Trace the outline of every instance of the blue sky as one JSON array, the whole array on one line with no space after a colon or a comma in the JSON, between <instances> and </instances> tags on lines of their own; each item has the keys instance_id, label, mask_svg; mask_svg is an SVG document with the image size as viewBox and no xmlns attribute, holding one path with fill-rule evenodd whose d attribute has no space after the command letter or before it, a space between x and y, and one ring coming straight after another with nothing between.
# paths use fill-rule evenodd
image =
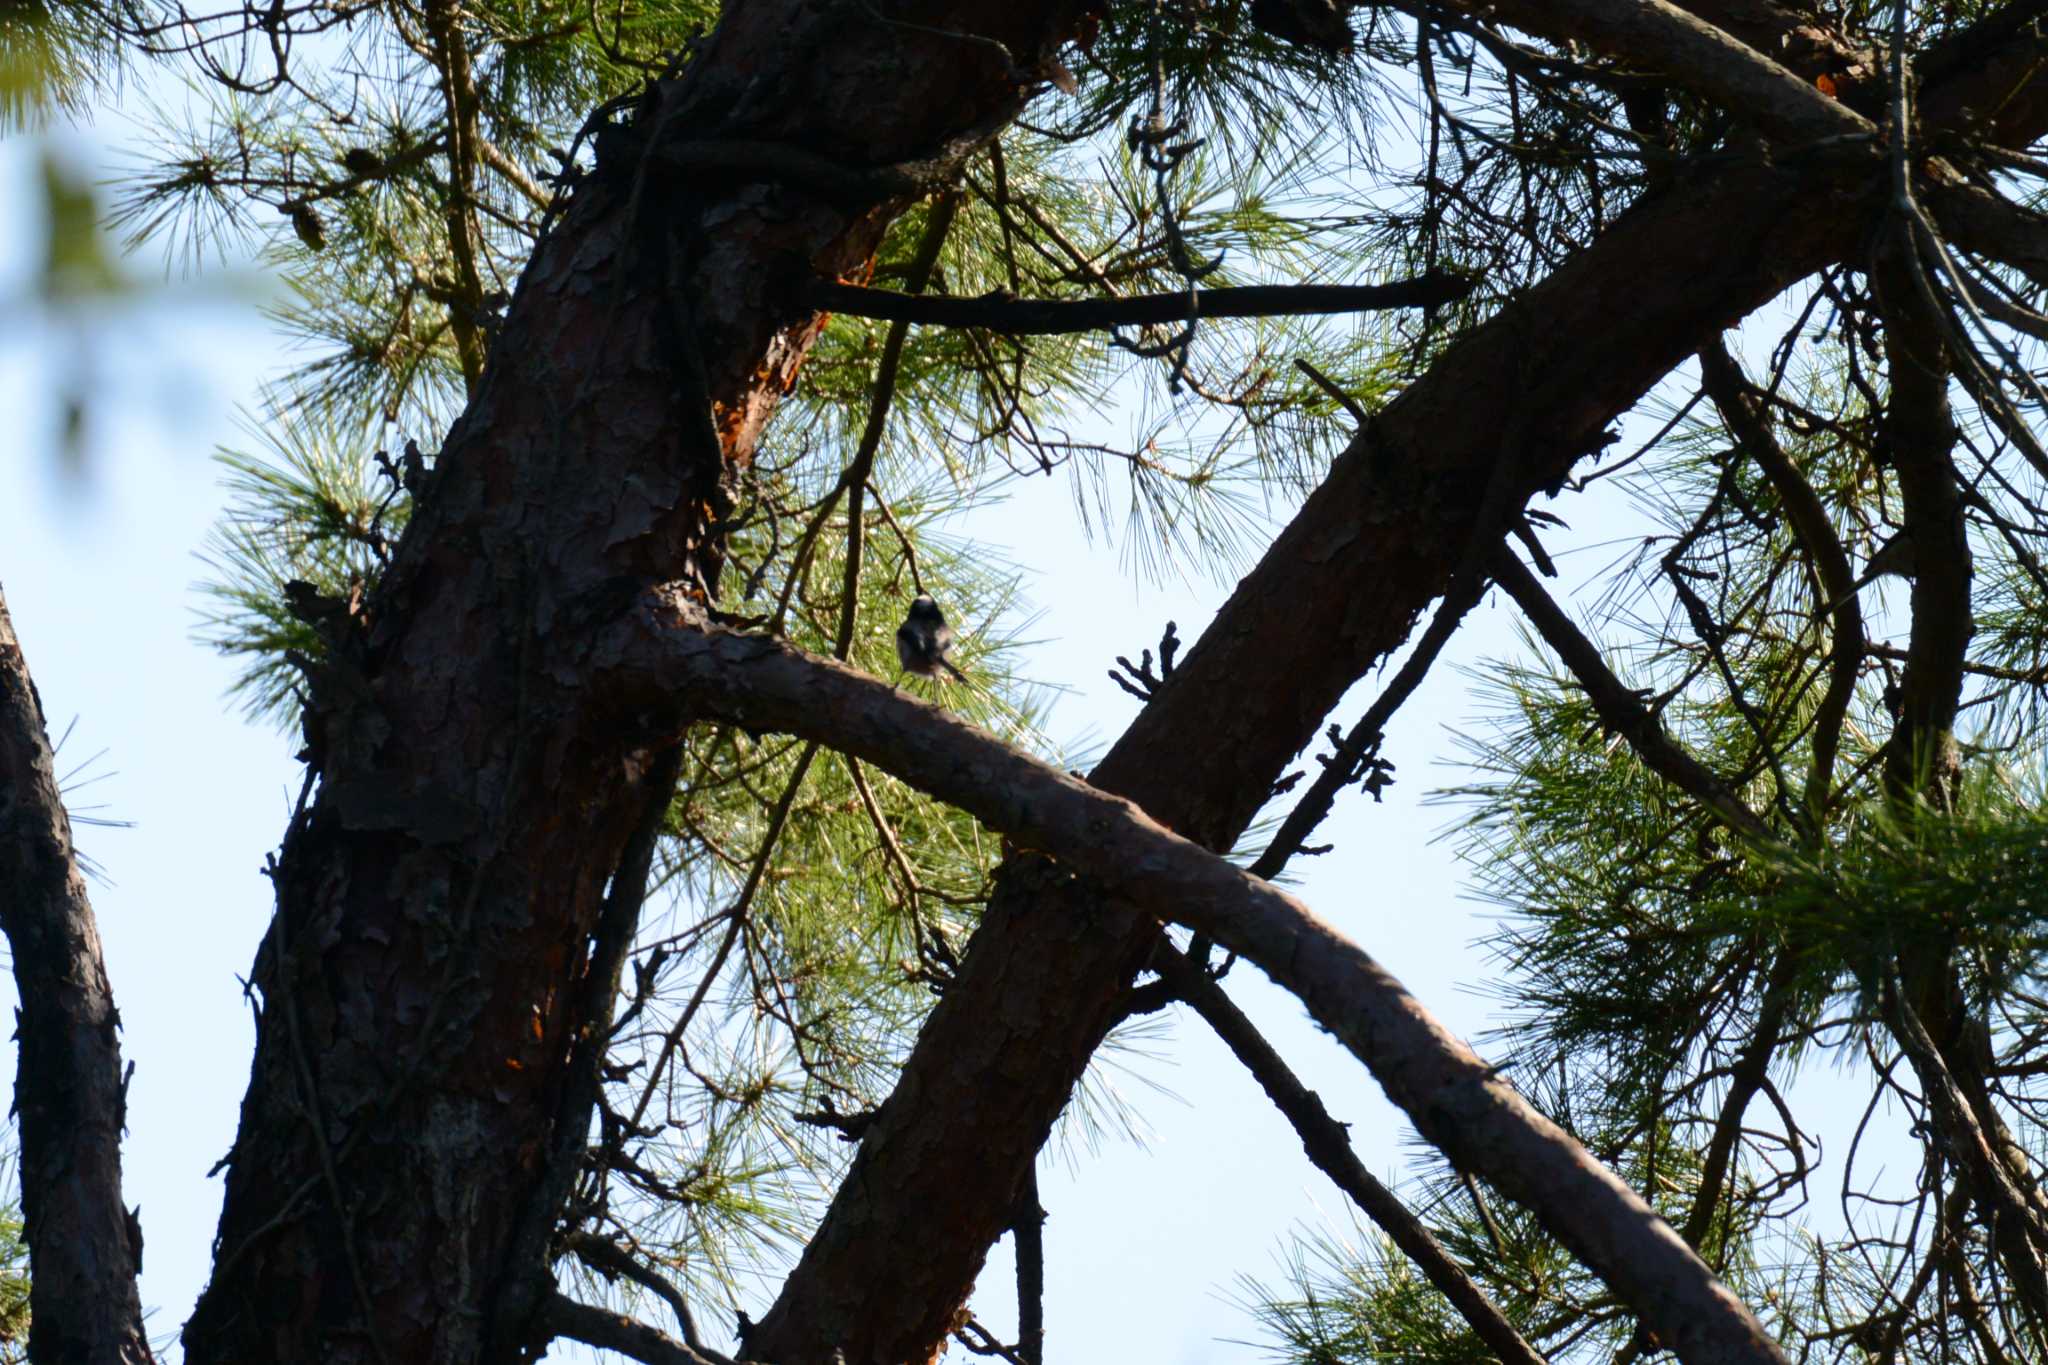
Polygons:
<instances>
[{"instance_id":1,"label":"blue sky","mask_svg":"<svg viewBox=\"0 0 2048 1365\"><path fill-rule=\"evenodd\" d=\"M204 1280L220 1195L205 1172L227 1150L247 1072L252 1015L239 987L267 918L269 889L259 870L280 833L299 777L288 738L244 722L224 699L230 666L194 640L198 550L222 502L210 451L237 443L257 386L283 363L280 338L259 315L260 290L180 288L103 315L57 319L36 310L23 289L41 230L28 216L38 143L0 140L0 415L0 578L55 730L76 722L59 767L87 764L73 804L129 826L80 828L80 844L104 871L92 888L134 1071L125 1193L142 1211L152 1336L173 1337ZM1308 1164L1291 1132L1219 1044L1184 1018L1136 1076L1173 1091L1174 1099L1127 1081L1151 1131L1142 1147L1120 1138L1047 1156L1040 1180L1047 1210L1049 1349L1054 1359L1241 1360L1255 1325L1230 1299L1242 1271L1276 1279L1283 1240L1299 1226L1349 1231L1345 1200ZM1461 898L1453 849L1432 840L1454 812L1423 803L1430 788L1456 779L1448 726L1473 714L1459 665L1519 652L1509 611L1489 599L1393 726L1386 749L1402 777L1378 806L1353 791L1324 828L1338 851L1301 864L1300 894L1398 974L1452 1029L1475 1039L1498 1021L1479 986L1492 968L1473 944L1488 910ZM1103 676L1114 657L1153 644L1168 618L1192 641L1228 592L1228 582L1149 584L1126 573L1116 546L1083 536L1064 480L1031 480L960 528L1024 568L1029 601L1043 612L1028 671L1070 689L1053 712L1052 735L1101 748L1124 728L1136 704ZM1406 1129L1360 1066L1309 1023L1291 999L1240 968L1232 991L1351 1133L1369 1169L1398 1175ZM51 397L66 366L83 363L94 380L82 471L68 472L55 453L59 416ZM55 139L67 155L104 175L133 130L105 114L96 129ZM999 1334L1014 1324L1006 1246L992 1256L975 1308ZM1354 691L1332 718L1349 725L1376 691L1377 677ZM1607 558L1597 551L1578 561L1589 574ZM1578 530L1597 541L1597 515Z\"/></svg>"}]
</instances>

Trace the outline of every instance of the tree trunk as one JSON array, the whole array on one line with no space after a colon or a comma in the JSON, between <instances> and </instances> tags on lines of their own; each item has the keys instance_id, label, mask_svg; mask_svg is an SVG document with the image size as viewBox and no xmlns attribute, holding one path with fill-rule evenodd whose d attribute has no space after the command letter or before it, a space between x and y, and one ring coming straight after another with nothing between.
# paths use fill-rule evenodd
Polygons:
<instances>
[{"instance_id":1,"label":"tree trunk","mask_svg":"<svg viewBox=\"0 0 2048 1365\"><path fill-rule=\"evenodd\" d=\"M18 1063L15 1104L21 1135L21 1190L25 1239L30 1247L30 1355L40 1365L139 1365L152 1359L144 1333L137 1283L142 1251L141 1228L121 1202L120 1150L126 1091L117 1038L118 1021L93 912L74 853L71 829L59 790L42 708L4 601L0 595L0 929L6 933L20 1005L17 1020Z\"/></svg>"},{"instance_id":2,"label":"tree trunk","mask_svg":"<svg viewBox=\"0 0 2048 1365\"><path fill-rule=\"evenodd\" d=\"M666 799L656 731L583 686L588 640L647 583L681 581L700 599L716 592L726 491L820 324L779 297L791 270L841 274L865 261L919 179L945 173L1022 105L1021 75L1068 34L1076 13L1069 5L917 6L901 28L851 8L764 1L734 6L680 79L658 84L628 125L599 133L599 161L526 269L475 400L452 429L385 580L367 604L299 600L330 642L324 663L309 671L308 756L322 780L290 825L274 876L278 908L251 975L263 998L253 1072L230 1162L213 1277L183 1335L191 1362L502 1361L525 1343L543 1247L515 1234L554 1190L545 1159L560 1133L588 1125L566 1062L593 1019L583 985L608 879L648 803ZM936 24L993 38L994 45L931 33Z\"/></svg>"}]
</instances>

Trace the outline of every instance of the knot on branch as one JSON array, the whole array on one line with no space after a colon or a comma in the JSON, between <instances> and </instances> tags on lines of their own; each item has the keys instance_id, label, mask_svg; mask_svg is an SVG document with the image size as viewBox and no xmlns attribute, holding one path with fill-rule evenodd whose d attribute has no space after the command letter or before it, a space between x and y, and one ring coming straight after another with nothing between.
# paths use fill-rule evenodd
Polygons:
<instances>
[{"instance_id":1,"label":"knot on branch","mask_svg":"<svg viewBox=\"0 0 2048 1365\"><path fill-rule=\"evenodd\" d=\"M1159 668L1157 674L1153 670L1153 652L1148 649L1141 651L1141 662L1134 666L1126 656L1117 655L1116 660L1122 671L1111 669L1107 675L1124 690L1144 702L1149 702L1174 671L1176 657L1182 643L1178 637L1176 623L1168 621L1159 643Z\"/></svg>"},{"instance_id":2,"label":"knot on branch","mask_svg":"<svg viewBox=\"0 0 2048 1365\"><path fill-rule=\"evenodd\" d=\"M810 1126L831 1129L838 1132L841 1142L857 1143L878 1114L876 1110L866 1110L850 1114L840 1113L828 1099L821 1110L795 1113L791 1116L798 1122Z\"/></svg>"}]
</instances>

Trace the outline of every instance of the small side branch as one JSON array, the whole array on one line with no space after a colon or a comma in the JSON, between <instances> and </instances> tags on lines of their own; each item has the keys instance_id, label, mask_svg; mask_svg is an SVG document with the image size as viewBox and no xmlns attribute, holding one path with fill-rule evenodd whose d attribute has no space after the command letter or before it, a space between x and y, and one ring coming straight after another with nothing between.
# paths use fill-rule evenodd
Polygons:
<instances>
[{"instance_id":1,"label":"small side branch","mask_svg":"<svg viewBox=\"0 0 2048 1365\"><path fill-rule=\"evenodd\" d=\"M1471 575L1461 587L1453 585L1409 658L1350 731L1340 735L1334 723L1329 729L1334 751L1328 758L1317 756L1324 768L1306 793L1300 798L1251 870L1254 877L1275 878L1298 853L1317 851L1305 848L1305 841L1327 817L1340 793L1353 782L1362 782L1377 803L1383 788L1391 782L1394 765L1378 755L1386 724L1420 684L1469 611L1480 601L1488 582L1483 575Z\"/></svg>"},{"instance_id":2,"label":"small side branch","mask_svg":"<svg viewBox=\"0 0 2048 1365\"><path fill-rule=\"evenodd\" d=\"M1148 703L1173 672L1177 653L1181 645L1174 622L1168 621L1159 644L1159 670L1154 672L1152 650L1141 650L1141 662L1134 666L1127 656L1115 656L1122 671L1111 669L1107 674L1122 690Z\"/></svg>"},{"instance_id":3,"label":"small side branch","mask_svg":"<svg viewBox=\"0 0 2048 1365\"><path fill-rule=\"evenodd\" d=\"M620 1354L648 1365L717 1365L713 1361L671 1337L632 1318L603 1309L585 1305L556 1292L541 1303L541 1322L551 1337L565 1337Z\"/></svg>"},{"instance_id":4,"label":"small side branch","mask_svg":"<svg viewBox=\"0 0 2048 1365\"><path fill-rule=\"evenodd\" d=\"M1247 286L1110 298L1064 300L1024 299L1000 291L978 297L914 295L816 279L803 286L802 303L816 309L876 319L957 327L977 327L1009 335L1045 335L1186 322L1199 318L1245 318L1334 314L1442 305L1464 298L1477 286L1475 279L1444 273L1433 273L1406 280L1363 286L1321 285Z\"/></svg>"},{"instance_id":5,"label":"small side branch","mask_svg":"<svg viewBox=\"0 0 2048 1365\"><path fill-rule=\"evenodd\" d=\"M1017 1354L1028 1365L1044 1365L1044 1244L1043 1227L1047 1214L1040 1201L1035 1167L1027 1170L1018 1198L1011 1228L1015 1251L1019 1323Z\"/></svg>"},{"instance_id":6,"label":"small side branch","mask_svg":"<svg viewBox=\"0 0 2048 1365\"><path fill-rule=\"evenodd\" d=\"M1850 707L1863 660L1863 625L1848 558L1821 498L1778 443L1763 407L1722 338L1717 338L1699 352L1703 386L1737 440L1770 481L1813 568L1821 592L1834 618L1829 651L1829 683L1812 725L1812 762L1804 791L1808 818L1818 825L1829 802L1842 725Z\"/></svg>"},{"instance_id":7,"label":"small side branch","mask_svg":"<svg viewBox=\"0 0 2048 1365\"><path fill-rule=\"evenodd\" d=\"M1765 823L1729 789L1725 782L1669 736L1637 690L1628 688L1607 666L1596 647L1576 626L1517 557L1504 548L1491 561L1496 580L1514 600L1584 689L1604 725L1625 737L1644 764L1699 801L1735 832L1767 842L1773 838Z\"/></svg>"},{"instance_id":8,"label":"small side branch","mask_svg":"<svg viewBox=\"0 0 2048 1365\"><path fill-rule=\"evenodd\" d=\"M1216 981L1161 938L1151 964L1232 1051L1295 1130L1307 1155L1422 1271L1506 1365L1544 1365L1545 1358L1529 1344L1416 1215L1395 1194L1369 1172L1353 1150L1345 1127L1328 1113L1317 1094L1309 1090Z\"/></svg>"},{"instance_id":9,"label":"small side branch","mask_svg":"<svg viewBox=\"0 0 2048 1365\"><path fill-rule=\"evenodd\" d=\"M603 1274L624 1277L644 1287L668 1304L678 1320L688 1348L718 1365L729 1365L728 1358L708 1346L702 1339L693 1314L681 1292L673 1284L625 1250L605 1238L580 1232L568 1239L567 1248L587 1265Z\"/></svg>"}]
</instances>

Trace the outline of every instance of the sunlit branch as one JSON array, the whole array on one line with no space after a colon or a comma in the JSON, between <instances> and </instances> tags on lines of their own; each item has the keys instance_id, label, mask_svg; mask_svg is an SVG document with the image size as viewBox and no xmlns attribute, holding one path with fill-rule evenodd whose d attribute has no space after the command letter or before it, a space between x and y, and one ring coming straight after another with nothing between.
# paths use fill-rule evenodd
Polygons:
<instances>
[{"instance_id":1,"label":"sunlit branch","mask_svg":"<svg viewBox=\"0 0 2048 1365\"><path fill-rule=\"evenodd\" d=\"M779 640L702 628L686 599L661 594L621 620L599 652L599 670L627 713L655 717L668 709L677 724L708 712L746 725L801 734L868 761L1081 875L1100 879L1152 915L1189 926L1262 967L1370 1069L1391 1098L1450 1160L1525 1204L1690 1362L1782 1362L1785 1358L1742 1304L1649 1206L1449 1032L1375 960L1298 901L1152 821L1134 805L1015 750L960 719L836 662L810 657Z\"/></svg>"}]
</instances>

